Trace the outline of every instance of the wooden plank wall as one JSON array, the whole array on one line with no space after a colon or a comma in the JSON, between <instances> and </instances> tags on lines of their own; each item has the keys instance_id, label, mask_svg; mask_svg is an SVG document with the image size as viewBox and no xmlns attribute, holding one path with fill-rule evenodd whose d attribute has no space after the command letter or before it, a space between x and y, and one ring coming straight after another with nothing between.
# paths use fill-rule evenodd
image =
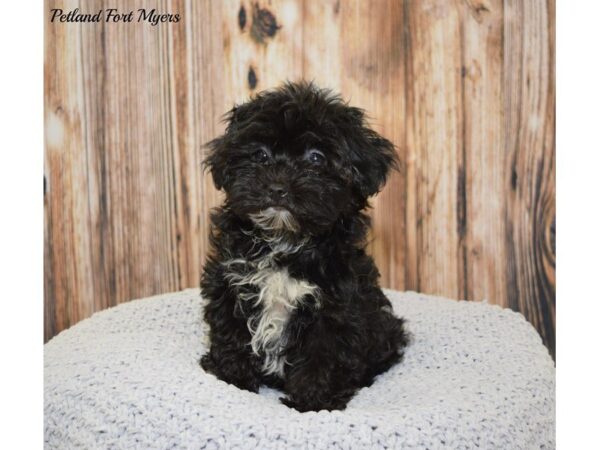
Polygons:
<instances>
[{"instance_id":1,"label":"wooden plank wall","mask_svg":"<svg viewBox=\"0 0 600 450\"><path fill-rule=\"evenodd\" d=\"M522 312L540 333L553 354L555 338L555 256L554 247L555 181L554 136L555 106L554 59L554 2L550 0L333 0L129 1L126 10L148 9L181 14L177 24L120 23L79 24L49 23L50 8L91 12L110 7L112 2L95 0L83 2L53 0L45 3L45 106L46 140L44 186L45 226L45 339L99 310L138 297L197 286L207 247L207 212L222 199L200 167L204 143L223 131L222 114L255 92L289 80L305 78L335 89L370 113L375 128L396 143L402 167L373 202L374 238L371 249L381 270L383 286L468 299L483 299Z\"/></svg>"}]
</instances>

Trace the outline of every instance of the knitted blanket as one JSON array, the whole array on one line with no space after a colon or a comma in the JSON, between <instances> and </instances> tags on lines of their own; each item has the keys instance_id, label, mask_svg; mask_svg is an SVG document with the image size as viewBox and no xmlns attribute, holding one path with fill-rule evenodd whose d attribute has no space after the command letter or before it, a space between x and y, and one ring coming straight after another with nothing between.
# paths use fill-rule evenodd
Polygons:
<instances>
[{"instance_id":1,"label":"knitted blanket","mask_svg":"<svg viewBox=\"0 0 600 450\"><path fill-rule=\"evenodd\" d=\"M386 291L397 315L405 317L414 342L406 349L404 361L378 377L371 387L360 390L344 411L300 413L279 403L279 391L264 388L257 394L240 390L205 373L197 363L206 350L203 337L206 330L201 317L203 302L197 289L128 302L96 314L57 336L45 345L45 449L88 449L247 448L270 449L299 448L339 449L406 448L424 449L451 448L510 449L555 448L555 366L536 331L520 314L483 303L450 300L409 292Z\"/></svg>"}]
</instances>

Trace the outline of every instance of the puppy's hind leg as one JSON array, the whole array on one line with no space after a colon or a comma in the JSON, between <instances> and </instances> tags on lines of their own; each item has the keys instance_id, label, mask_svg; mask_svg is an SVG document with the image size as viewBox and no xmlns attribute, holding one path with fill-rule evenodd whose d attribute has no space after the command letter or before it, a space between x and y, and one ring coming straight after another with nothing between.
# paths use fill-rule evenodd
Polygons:
<instances>
[{"instance_id":1,"label":"puppy's hind leg","mask_svg":"<svg viewBox=\"0 0 600 450\"><path fill-rule=\"evenodd\" d=\"M405 329L404 319L398 318L393 315L390 306L380 310L369 317L368 323L371 328L370 336L372 336L372 340L369 345L366 353L368 360L368 369L365 373L365 378L363 382L365 386L371 385L374 377L388 370L394 365L402 360L404 349L409 342L409 335Z\"/></svg>"}]
</instances>

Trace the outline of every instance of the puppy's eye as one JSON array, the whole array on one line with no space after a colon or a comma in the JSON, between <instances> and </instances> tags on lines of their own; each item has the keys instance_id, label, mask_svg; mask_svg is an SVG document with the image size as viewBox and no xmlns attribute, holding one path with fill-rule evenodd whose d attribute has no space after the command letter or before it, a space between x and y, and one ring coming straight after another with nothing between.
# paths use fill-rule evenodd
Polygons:
<instances>
[{"instance_id":1,"label":"puppy's eye","mask_svg":"<svg viewBox=\"0 0 600 450\"><path fill-rule=\"evenodd\" d=\"M314 165L321 165L325 163L326 159L324 155L321 151L315 149L311 149L307 151L305 155L305 159L309 162Z\"/></svg>"},{"instance_id":2,"label":"puppy's eye","mask_svg":"<svg viewBox=\"0 0 600 450\"><path fill-rule=\"evenodd\" d=\"M270 160L270 154L266 148L262 148L253 153L252 158L255 162L257 162L261 164L267 164Z\"/></svg>"}]
</instances>

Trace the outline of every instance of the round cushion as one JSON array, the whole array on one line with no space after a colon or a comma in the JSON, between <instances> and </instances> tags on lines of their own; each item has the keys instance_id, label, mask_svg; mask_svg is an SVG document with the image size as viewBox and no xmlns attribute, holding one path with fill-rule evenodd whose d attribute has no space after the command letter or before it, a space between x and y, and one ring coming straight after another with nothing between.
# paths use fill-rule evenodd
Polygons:
<instances>
[{"instance_id":1,"label":"round cushion","mask_svg":"<svg viewBox=\"0 0 600 450\"><path fill-rule=\"evenodd\" d=\"M258 448L262 449L279 448L472 448L525 449L554 447L554 403L555 371L553 362L533 327L518 313L483 303L456 301L409 292L386 291L397 315L405 317L413 339L402 362L377 378L371 387L360 390L344 411L300 413L278 402L283 393L263 387L258 394L240 390L204 372L197 362L206 351L206 327L202 319L203 302L197 289L128 302L98 313L56 336L45 345L45 448Z\"/></svg>"}]
</instances>

